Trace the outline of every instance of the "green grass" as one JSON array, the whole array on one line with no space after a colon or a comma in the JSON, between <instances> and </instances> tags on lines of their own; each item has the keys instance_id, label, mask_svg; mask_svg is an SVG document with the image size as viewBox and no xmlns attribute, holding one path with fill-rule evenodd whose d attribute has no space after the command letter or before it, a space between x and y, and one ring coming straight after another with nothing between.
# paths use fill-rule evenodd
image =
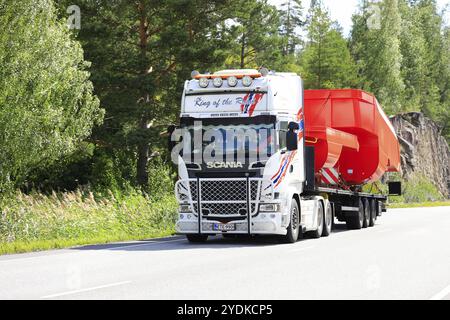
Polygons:
<instances>
[{"instance_id":1,"label":"green grass","mask_svg":"<svg viewBox=\"0 0 450 320\"><path fill-rule=\"evenodd\" d=\"M0 201L1 214L0 219L0 254L18 253L69 247L90 244L98 244L118 241L137 240L166 236L174 233L174 222L176 218L177 203L173 196L168 195L156 199L152 199L138 192L132 191L125 195L114 195L110 192L107 196L97 197L91 192L76 191L67 193L54 193L50 195L35 193L28 195L19 192L12 196Z\"/></svg>"},{"instance_id":2,"label":"green grass","mask_svg":"<svg viewBox=\"0 0 450 320\"><path fill-rule=\"evenodd\" d=\"M450 201L439 201L435 202L431 202L413 203L392 203L388 205L388 208L393 208L391 209L398 208L409 208L428 207L437 207L450 206Z\"/></svg>"}]
</instances>

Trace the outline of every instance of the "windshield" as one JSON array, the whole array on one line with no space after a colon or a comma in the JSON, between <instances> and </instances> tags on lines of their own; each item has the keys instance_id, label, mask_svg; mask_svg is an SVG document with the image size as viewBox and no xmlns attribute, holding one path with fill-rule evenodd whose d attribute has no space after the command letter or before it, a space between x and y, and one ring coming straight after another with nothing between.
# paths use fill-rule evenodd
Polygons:
<instances>
[{"instance_id":1,"label":"windshield","mask_svg":"<svg viewBox=\"0 0 450 320\"><path fill-rule=\"evenodd\" d=\"M206 163L211 162L222 162L237 161L242 163L264 161L273 155L276 149L275 141L276 137L275 125L276 121L275 117L269 117L264 116L252 118L214 119L209 119L200 121L191 119L186 119L182 120L181 126L183 130L183 159L194 162L202 161Z\"/></svg>"}]
</instances>

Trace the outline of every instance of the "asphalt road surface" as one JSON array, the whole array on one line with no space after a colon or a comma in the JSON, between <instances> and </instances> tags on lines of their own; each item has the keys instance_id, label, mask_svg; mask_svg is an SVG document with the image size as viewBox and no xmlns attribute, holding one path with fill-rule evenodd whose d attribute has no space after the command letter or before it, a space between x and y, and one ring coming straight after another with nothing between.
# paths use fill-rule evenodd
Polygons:
<instances>
[{"instance_id":1,"label":"asphalt road surface","mask_svg":"<svg viewBox=\"0 0 450 320\"><path fill-rule=\"evenodd\" d=\"M205 244L191 245L182 237L177 237L137 242L92 246L0 257L0 299L271 299L436 299L450 300L450 207L389 210L378 222L374 228L348 232L344 225L338 225L330 237L318 239L304 239L293 245L280 244L272 239L263 238L254 240L226 240L221 237L213 238Z\"/></svg>"}]
</instances>

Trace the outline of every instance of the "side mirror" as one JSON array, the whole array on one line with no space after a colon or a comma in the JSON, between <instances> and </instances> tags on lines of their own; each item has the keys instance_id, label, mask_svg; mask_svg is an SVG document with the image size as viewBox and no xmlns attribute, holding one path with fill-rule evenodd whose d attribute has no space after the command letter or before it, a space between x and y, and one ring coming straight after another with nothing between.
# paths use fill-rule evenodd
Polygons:
<instances>
[{"instance_id":1,"label":"side mirror","mask_svg":"<svg viewBox=\"0 0 450 320\"><path fill-rule=\"evenodd\" d=\"M389 195L392 196L401 196L402 194L401 186L401 182L390 182L388 183Z\"/></svg>"},{"instance_id":2,"label":"side mirror","mask_svg":"<svg viewBox=\"0 0 450 320\"><path fill-rule=\"evenodd\" d=\"M299 124L295 122L290 122L288 126L288 130L286 134L286 142L287 150L290 151L294 151L298 150L298 135L296 131L300 130L299 129Z\"/></svg>"}]
</instances>

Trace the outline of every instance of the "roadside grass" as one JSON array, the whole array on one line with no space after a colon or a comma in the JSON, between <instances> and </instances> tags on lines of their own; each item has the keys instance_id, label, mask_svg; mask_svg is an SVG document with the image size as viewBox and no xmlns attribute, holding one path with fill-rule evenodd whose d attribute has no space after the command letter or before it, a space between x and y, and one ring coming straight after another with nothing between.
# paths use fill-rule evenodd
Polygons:
<instances>
[{"instance_id":1,"label":"roadside grass","mask_svg":"<svg viewBox=\"0 0 450 320\"><path fill-rule=\"evenodd\" d=\"M450 208L450 201L438 201L434 202L430 202L414 203L390 203L387 207L393 209L400 208L409 208L428 207L444 207L449 206Z\"/></svg>"},{"instance_id":2,"label":"roadside grass","mask_svg":"<svg viewBox=\"0 0 450 320\"><path fill-rule=\"evenodd\" d=\"M55 193L48 195L33 193L28 195L18 192L12 197L0 200L1 215L0 220L0 254L9 254L70 247L91 244L100 244L119 241L138 240L168 236L174 233L174 226L177 204L173 196L163 196L157 199L152 199L135 190L125 195L115 195L111 192L106 196L102 195L97 198L92 192L79 190L75 192Z\"/></svg>"}]
</instances>

